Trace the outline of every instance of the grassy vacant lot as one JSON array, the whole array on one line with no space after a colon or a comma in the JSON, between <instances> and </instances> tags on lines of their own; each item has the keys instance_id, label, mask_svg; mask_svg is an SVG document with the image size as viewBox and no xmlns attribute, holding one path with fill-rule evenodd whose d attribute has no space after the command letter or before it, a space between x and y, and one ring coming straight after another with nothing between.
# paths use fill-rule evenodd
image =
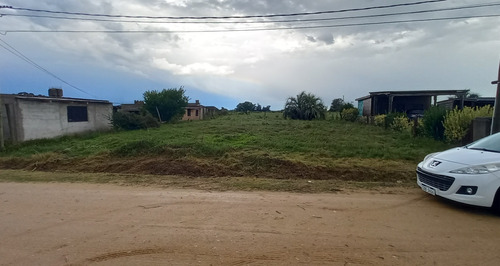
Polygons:
<instances>
[{"instance_id":1,"label":"grassy vacant lot","mask_svg":"<svg viewBox=\"0 0 500 266\"><path fill-rule=\"evenodd\" d=\"M408 135L373 126L336 120L316 121L283 120L281 113L273 113L233 114L210 120L185 122L164 125L157 129L135 131L103 133L28 142L8 148L0 154L0 169L34 170L63 173L64 175L24 174L24 178L12 171L5 171L0 180L14 181L19 180L113 182L141 184L170 184L204 179L203 184L220 189L264 189L294 191L332 191L335 183L377 184L387 186L414 184L414 171L417 163L428 153L449 148L446 144L425 138L414 138ZM79 173L88 173L89 178L81 180ZM226 186L219 185L229 181L236 182ZM311 189L311 184L316 184L317 188ZM307 182L307 189L302 188Z\"/></svg>"}]
</instances>

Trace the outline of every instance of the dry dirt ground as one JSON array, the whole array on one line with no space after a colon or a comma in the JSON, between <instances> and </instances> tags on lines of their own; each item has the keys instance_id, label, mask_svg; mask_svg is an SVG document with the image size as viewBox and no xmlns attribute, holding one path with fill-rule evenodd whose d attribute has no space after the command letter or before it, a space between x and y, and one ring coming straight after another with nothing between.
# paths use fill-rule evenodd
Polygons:
<instances>
[{"instance_id":1,"label":"dry dirt ground","mask_svg":"<svg viewBox=\"0 0 500 266\"><path fill-rule=\"evenodd\" d=\"M500 265L500 218L486 210L461 206L432 197L417 189L403 189L390 193L363 191L352 191L333 194L309 194L262 192L215 192L177 189L88 184L34 183L0 183L0 265L326 265Z\"/></svg>"}]
</instances>

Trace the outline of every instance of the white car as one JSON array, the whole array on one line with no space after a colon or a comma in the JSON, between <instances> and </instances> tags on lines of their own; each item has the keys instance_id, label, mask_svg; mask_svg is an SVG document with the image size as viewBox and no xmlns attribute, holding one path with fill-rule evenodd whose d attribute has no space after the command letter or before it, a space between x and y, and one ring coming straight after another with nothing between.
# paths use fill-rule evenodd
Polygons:
<instances>
[{"instance_id":1,"label":"white car","mask_svg":"<svg viewBox=\"0 0 500 266\"><path fill-rule=\"evenodd\" d=\"M500 132L481 139L469 145L440 152L427 155L423 161L417 165L417 183L425 192L451 200L471 205L486 207L493 207L495 210L500 211Z\"/></svg>"}]
</instances>

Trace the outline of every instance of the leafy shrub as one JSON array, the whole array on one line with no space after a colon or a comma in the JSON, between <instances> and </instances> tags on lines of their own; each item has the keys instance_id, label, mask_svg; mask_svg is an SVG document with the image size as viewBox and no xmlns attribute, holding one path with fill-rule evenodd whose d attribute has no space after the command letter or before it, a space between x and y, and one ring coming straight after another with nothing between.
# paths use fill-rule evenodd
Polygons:
<instances>
[{"instance_id":1,"label":"leafy shrub","mask_svg":"<svg viewBox=\"0 0 500 266\"><path fill-rule=\"evenodd\" d=\"M356 108L349 108L342 110L341 115L342 119L348 121L353 122L357 120L359 113L358 109Z\"/></svg>"},{"instance_id":2,"label":"leafy shrub","mask_svg":"<svg viewBox=\"0 0 500 266\"><path fill-rule=\"evenodd\" d=\"M384 127L385 125L385 123L386 115L384 114L380 115L375 116L374 120L374 124L377 126Z\"/></svg>"},{"instance_id":3,"label":"leafy shrub","mask_svg":"<svg viewBox=\"0 0 500 266\"><path fill-rule=\"evenodd\" d=\"M391 126L393 122L396 117L402 117L402 116L406 117L406 115L405 113L395 112L391 112L393 113L388 113L385 118L385 128L391 128Z\"/></svg>"},{"instance_id":4,"label":"leafy shrub","mask_svg":"<svg viewBox=\"0 0 500 266\"><path fill-rule=\"evenodd\" d=\"M160 123L150 114L140 115L133 113L119 112L115 112L117 113L113 113L112 120L112 124L115 129L131 130L151 128L160 126Z\"/></svg>"},{"instance_id":5,"label":"leafy shrub","mask_svg":"<svg viewBox=\"0 0 500 266\"><path fill-rule=\"evenodd\" d=\"M435 106L425 111L422 122L422 133L427 136L434 138L436 140L444 140L444 131L445 131L443 123L446 115L446 109L440 106Z\"/></svg>"},{"instance_id":6,"label":"leafy shrub","mask_svg":"<svg viewBox=\"0 0 500 266\"><path fill-rule=\"evenodd\" d=\"M464 107L464 109L460 110L456 108L448 112L443 122L444 128L444 135L447 141L455 143L461 142L467 134L473 120L477 117L492 117L493 108L489 105L481 108Z\"/></svg>"},{"instance_id":7,"label":"leafy shrub","mask_svg":"<svg viewBox=\"0 0 500 266\"><path fill-rule=\"evenodd\" d=\"M392 123L390 124L390 128L396 131L401 132L410 132L412 127L412 125L409 120L405 115L399 115L401 116L394 117Z\"/></svg>"}]
</instances>

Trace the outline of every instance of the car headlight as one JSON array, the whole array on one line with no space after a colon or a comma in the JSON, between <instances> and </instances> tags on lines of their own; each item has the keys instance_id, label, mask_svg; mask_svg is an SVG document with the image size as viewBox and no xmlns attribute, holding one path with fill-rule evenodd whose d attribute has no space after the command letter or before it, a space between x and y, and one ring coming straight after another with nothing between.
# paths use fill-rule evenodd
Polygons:
<instances>
[{"instance_id":1,"label":"car headlight","mask_svg":"<svg viewBox=\"0 0 500 266\"><path fill-rule=\"evenodd\" d=\"M475 166L466 167L455 170L450 171L450 173L459 174L467 174L471 175L480 174L486 174L495 172L500 171L500 163L496 164L490 164Z\"/></svg>"}]
</instances>

